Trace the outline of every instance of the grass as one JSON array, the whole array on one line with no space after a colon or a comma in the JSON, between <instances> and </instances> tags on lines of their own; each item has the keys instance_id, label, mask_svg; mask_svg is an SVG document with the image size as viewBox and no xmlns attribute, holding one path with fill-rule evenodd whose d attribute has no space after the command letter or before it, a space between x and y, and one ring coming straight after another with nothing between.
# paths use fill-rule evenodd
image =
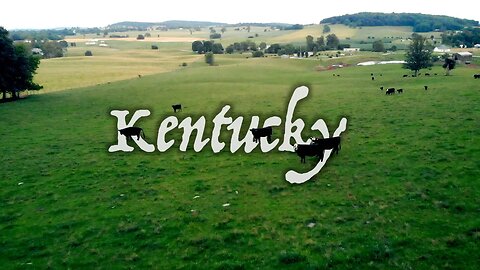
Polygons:
<instances>
[{"instance_id":1,"label":"grass","mask_svg":"<svg viewBox=\"0 0 480 270\"><path fill-rule=\"evenodd\" d=\"M470 77L479 70L459 66L451 77L439 76L412 78L401 78L406 71L395 65L355 67L319 72L315 67L339 61L355 61L369 55L329 60L302 60L273 58L249 59L236 55L216 57L218 66L210 67L199 61L184 69L101 85L31 96L21 101L1 105L1 159L0 264L5 269L27 268L112 268L301 269L353 269L474 269L478 263L480 176L479 109L478 81ZM348 117L348 129L342 139L342 149L313 180L301 185L290 185L283 178L288 168L306 172L316 164L312 158L303 165L295 154L282 152L261 153L257 150L250 154L222 152L214 155L208 147L199 153L177 151L182 132L174 129L168 136L176 140L174 147L166 153L143 153L137 149L132 153L108 153L107 149L116 140L116 121L109 113L111 109L150 109L153 115L137 122L145 131L147 140L155 143L159 123L171 113L171 104L182 103L185 108L177 118L207 116L207 136L212 128L210 121L224 104L233 106L228 116L244 115L247 126L251 115L259 115L261 124L268 116L277 115L283 118L293 87L305 84L310 87L309 97L298 105L295 115L306 120L305 138L316 134L307 128L318 118L324 119L331 130L342 116ZM404 95L387 96L379 90L379 86L404 88ZM138 48L138 57L151 62L149 51ZM93 51L108 62L109 51ZM222 137L228 143L230 133L223 128ZM274 138L284 134L281 127L274 130ZM42 61L43 74L48 74L50 67ZM382 75L371 81L371 72ZM193 57L186 53L178 52L179 57ZM76 78L70 76L72 85L78 85ZM430 71L441 73L439 66ZM423 91L423 85L429 85L429 91Z\"/></svg>"}]
</instances>

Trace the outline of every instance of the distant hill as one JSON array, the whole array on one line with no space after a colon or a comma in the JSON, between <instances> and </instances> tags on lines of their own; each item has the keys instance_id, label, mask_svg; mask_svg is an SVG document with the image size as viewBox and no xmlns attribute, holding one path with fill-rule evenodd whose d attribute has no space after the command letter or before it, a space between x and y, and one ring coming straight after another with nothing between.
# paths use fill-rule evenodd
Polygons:
<instances>
[{"instance_id":1,"label":"distant hill","mask_svg":"<svg viewBox=\"0 0 480 270\"><path fill-rule=\"evenodd\" d=\"M113 24L107 26L107 29L112 30L145 30L152 27L163 27L171 29L178 28L195 28L199 27L202 28L214 26L218 27L222 26L241 27L248 26L269 27L273 27L281 29L284 29L292 26L292 24L282 23L244 23L230 24L218 22L198 21L168 20L170 21L158 22L140 22L126 21Z\"/></svg>"},{"instance_id":2,"label":"distant hill","mask_svg":"<svg viewBox=\"0 0 480 270\"><path fill-rule=\"evenodd\" d=\"M327 23L334 24L343 24L351 26L411 26L415 32L443 31L448 30L459 30L467 27L478 26L479 22L474 20L462 19L447 16L435 15L429 15L417 13L379 13L361 12L363 13L350 14L323 19L320 23L327 24Z\"/></svg>"},{"instance_id":3,"label":"distant hill","mask_svg":"<svg viewBox=\"0 0 480 270\"><path fill-rule=\"evenodd\" d=\"M151 27L160 26L168 28L189 28L202 27L219 26L228 25L225 23L216 22L196 21L169 20L171 21L157 22L138 22L126 21L113 24L107 26L107 29L116 30L123 30L127 29L132 30L144 30Z\"/></svg>"}]
</instances>

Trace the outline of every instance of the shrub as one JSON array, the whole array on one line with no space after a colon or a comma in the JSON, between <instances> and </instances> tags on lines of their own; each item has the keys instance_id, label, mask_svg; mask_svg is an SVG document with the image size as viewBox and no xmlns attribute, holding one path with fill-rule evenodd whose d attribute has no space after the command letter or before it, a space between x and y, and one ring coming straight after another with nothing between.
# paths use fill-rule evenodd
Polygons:
<instances>
[{"instance_id":1,"label":"shrub","mask_svg":"<svg viewBox=\"0 0 480 270\"><path fill-rule=\"evenodd\" d=\"M220 39L221 38L221 34L219 33L213 33L210 35L210 39Z\"/></svg>"},{"instance_id":2,"label":"shrub","mask_svg":"<svg viewBox=\"0 0 480 270\"><path fill-rule=\"evenodd\" d=\"M210 65L213 65L214 63L214 54L211 52L207 52L205 55L205 62Z\"/></svg>"},{"instance_id":3,"label":"shrub","mask_svg":"<svg viewBox=\"0 0 480 270\"><path fill-rule=\"evenodd\" d=\"M252 57L264 57L264 53L261 51L256 51L252 52Z\"/></svg>"},{"instance_id":4,"label":"shrub","mask_svg":"<svg viewBox=\"0 0 480 270\"><path fill-rule=\"evenodd\" d=\"M88 49L85 53L85 56L93 56L93 53L89 50Z\"/></svg>"},{"instance_id":5,"label":"shrub","mask_svg":"<svg viewBox=\"0 0 480 270\"><path fill-rule=\"evenodd\" d=\"M144 35L139 34L136 39L139 40L144 40L145 39Z\"/></svg>"},{"instance_id":6,"label":"shrub","mask_svg":"<svg viewBox=\"0 0 480 270\"><path fill-rule=\"evenodd\" d=\"M154 50L158 50L158 46L156 45L151 45L151 49Z\"/></svg>"}]
</instances>

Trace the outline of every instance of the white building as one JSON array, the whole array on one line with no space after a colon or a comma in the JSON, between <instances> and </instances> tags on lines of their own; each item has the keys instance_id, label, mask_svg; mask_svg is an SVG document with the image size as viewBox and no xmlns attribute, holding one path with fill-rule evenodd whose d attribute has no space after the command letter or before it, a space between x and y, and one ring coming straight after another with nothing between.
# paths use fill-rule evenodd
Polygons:
<instances>
[{"instance_id":1,"label":"white building","mask_svg":"<svg viewBox=\"0 0 480 270\"><path fill-rule=\"evenodd\" d=\"M359 52L360 50L360 48L344 48L343 51L346 52Z\"/></svg>"},{"instance_id":2,"label":"white building","mask_svg":"<svg viewBox=\"0 0 480 270\"><path fill-rule=\"evenodd\" d=\"M434 48L433 52L442 53L447 53L451 51L451 50L448 46L442 45L439 46Z\"/></svg>"}]
</instances>

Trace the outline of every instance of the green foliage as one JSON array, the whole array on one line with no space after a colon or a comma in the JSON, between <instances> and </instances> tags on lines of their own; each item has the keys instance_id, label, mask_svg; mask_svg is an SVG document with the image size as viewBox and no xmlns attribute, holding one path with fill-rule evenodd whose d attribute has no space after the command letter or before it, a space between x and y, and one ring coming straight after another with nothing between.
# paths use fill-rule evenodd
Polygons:
<instances>
[{"instance_id":1,"label":"green foliage","mask_svg":"<svg viewBox=\"0 0 480 270\"><path fill-rule=\"evenodd\" d=\"M448 76L450 75L450 71L454 69L455 69L456 65L456 61L453 59L449 57L445 57L444 60L444 64L442 66L445 70L446 74L444 75Z\"/></svg>"},{"instance_id":2,"label":"green foliage","mask_svg":"<svg viewBox=\"0 0 480 270\"><path fill-rule=\"evenodd\" d=\"M88 51L85 51L84 55L87 56L93 56L93 54L90 50L86 50Z\"/></svg>"},{"instance_id":3,"label":"green foliage","mask_svg":"<svg viewBox=\"0 0 480 270\"><path fill-rule=\"evenodd\" d=\"M23 44L14 45L12 40L8 37L8 31L1 27L0 28L0 89L2 93L2 99L6 100L6 94L10 93L13 99L19 98L20 91L27 90L39 90L43 87L33 82L33 77L37 69L40 62L39 58L32 55L31 50Z\"/></svg>"},{"instance_id":4,"label":"green foliage","mask_svg":"<svg viewBox=\"0 0 480 270\"><path fill-rule=\"evenodd\" d=\"M310 35L309 34L306 38L306 47L307 51L313 51L316 47L316 45L314 41L314 37Z\"/></svg>"},{"instance_id":5,"label":"green foliage","mask_svg":"<svg viewBox=\"0 0 480 270\"><path fill-rule=\"evenodd\" d=\"M261 50L252 52L252 57L256 58L259 57L264 57L264 55L263 51L259 51Z\"/></svg>"},{"instance_id":6,"label":"green foliage","mask_svg":"<svg viewBox=\"0 0 480 270\"><path fill-rule=\"evenodd\" d=\"M234 47L232 43L231 45L227 46L225 50L226 53L228 54L232 54L234 51Z\"/></svg>"},{"instance_id":7,"label":"green foliage","mask_svg":"<svg viewBox=\"0 0 480 270\"><path fill-rule=\"evenodd\" d=\"M476 44L480 44L480 28L466 28L468 29L464 29L460 32L456 33L449 32L451 33L446 33L442 34L442 43L457 47L461 45L465 45L471 48Z\"/></svg>"},{"instance_id":8,"label":"green foliage","mask_svg":"<svg viewBox=\"0 0 480 270\"><path fill-rule=\"evenodd\" d=\"M416 76L420 69L427 68L431 67L433 65L432 60L432 48L426 38L422 36L417 34L412 34L412 41L408 48L405 57L407 58L405 59L406 63L402 66L405 68L414 71Z\"/></svg>"},{"instance_id":9,"label":"green foliage","mask_svg":"<svg viewBox=\"0 0 480 270\"><path fill-rule=\"evenodd\" d=\"M145 38L145 36L141 34L139 34L136 39L139 40L144 40Z\"/></svg>"},{"instance_id":10,"label":"green foliage","mask_svg":"<svg viewBox=\"0 0 480 270\"><path fill-rule=\"evenodd\" d=\"M65 43L61 43L56 41L49 41L41 43L37 43L33 46L40 48L43 52L44 53L43 57L46 58L52 58L63 57L64 55L64 48L66 41Z\"/></svg>"},{"instance_id":11,"label":"green foliage","mask_svg":"<svg viewBox=\"0 0 480 270\"><path fill-rule=\"evenodd\" d=\"M47 30L15 30L10 32L10 36L14 41L29 40L38 41L45 40L43 41L50 40L62 40L65 36L70 35L75 35L72 29L66 29L61 30L55 30L51 29Z\"/></svg>"},{"instance_id":12,"label":"green foliage","mask_svg":"<svg viewBox=\"0 0 480 270\"><path fill-rule=\"evenodd\" d=\"M329 33L331 30L330 26L328 25L324 25L323 27L323 31L324 35L325 33Z\"/></svg>"},{"instance_id":13,"label":"green foliage","mask_svg":"<svg viewBox=\"0 0 480 270\"><path fill-rule=\"evenodd\" d=\"M382 40L377 40L373 42L372 47L372 51L377 52L384 52L385 50L384 44Z\"/></svg>"},{"instance_id":14,"label":"green foliage","mask_svg":"<svg viewBox=\"0 0 480 270\"><path fill-rule=\"evenodd\" d=\"M202 41L198 40L192 43L192 51L195 52L199 53L200 54L206 51L205 50L205 49Z\"/></svg>"},{"instance_id":15,"label":"green foliage","mask_svg":"<svg viewBox=\"0 0 480 270\"><path fill-rule=\"evenodd\" d=\"M334 49L334 50L338 48L339 42L339 41L338 37L334 34L328 34L326 38L326 47L329 49Z\"/></svg>"},{"instance_id":16,"label":"green foliage","mask_svg":"<svg viewBox=\"0 0 480 270\"><path fill-rule=\"evenodd\" d=\"M259 45L259 49L261 50L265 50L267 45L265 42L261 42Z\"/></svg>"},{"instance_id":17,"label":"green foliage","mask_svg":"<svg viewBox=\"0 0 480 270\"><path fill-rule=\"evenodd\" d=\"M351 26L412 26L415 32L429 32L437 29L441 31L448 30L459 30L469 26L478 26L478 22L473 20L461 19L447 16L429 15L414 13L379 13L363 12L361 13L351 14L333 17L322 20L321 23L344 24Z\"/></svg>"},{"instance_id":18,"label":"green foliage","mask_svg":"<svg viewBox=\"0 0 480 270\"><path fill-rule=\"evenodd\" d=\"M304 28L304 26L300 24L294 24L294 25L283 27L283 30L300 30Z\"/></svg>"},{"instance_id":19,"label":"green foliage","mask_svg":"<svg viewBox=\"0 0 480 270\"><path fill-rule=\"evenodd\" d=\"M210 35L210 39L220 39L221 38L221 34L219 33L213 33L211 34Z\"/></svg>"},{"instance_id":20,"label":"green foliage","mask_svg":"<svg viewBox=\"0 0 480 270\"><path fill-rule=\"evenodd\" d=\"M224 49L221 43L214 43L212 46L212 53L217 54L222 54L224 53Z\"/></svg>"},{"instance_id":21,"label":"green foliage","mask_svg":"<svg viewBox=\"0 0 480 270\"><path fill-rule=\"evenodd\" d=\"M214 54L212 52L209 52L205 53L205 62L210 65L213 65L214 63Z\"/></svg>"}]
</instances>

